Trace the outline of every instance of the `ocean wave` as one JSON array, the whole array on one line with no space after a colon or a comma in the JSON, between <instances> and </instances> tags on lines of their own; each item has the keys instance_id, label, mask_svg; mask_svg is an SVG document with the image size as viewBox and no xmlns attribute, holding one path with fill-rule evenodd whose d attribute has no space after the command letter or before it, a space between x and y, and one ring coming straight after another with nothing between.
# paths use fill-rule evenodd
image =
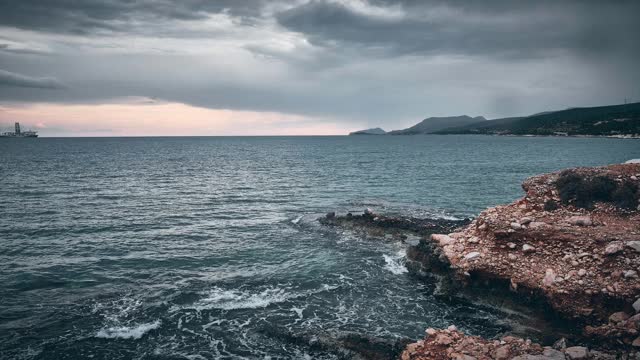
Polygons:
<instances>
[{"instance_id":1,"label":"ocean wave","mask_svg":"<svg viewBox=\"0 0 640 360\"><path fill-rule=\"evenodd\" d=\"M282 288L268 288L258 292L253 292L235 289L229 290L216 287L209 291L206 296L195 303L194 306L187 307L198 311L216 309L227 310L250 309L264 308L270 305L284 302L289 300L307 296L324 291L330 291L339 287L325 284L318 289L296 292L289 292Z\"/></svg>"},{"instance_id":2,"label":"ocean wave","mask_svg":"<svg viewBox=\"0 0 640 360\"><path fill-rule=\"evenodd\" d=\"M399 274L407 273L408 271L404 263L405 257L405 252L406 251L402 250L393 256L391 256L384 254L383 257L385 261L385 265L384 268L396 275L401 275Z\"/></svg>"},{"instance_id":3,"label":"ocean wave","mask_svg":"<svg viewBox=\"0 0 640 360\"><path fill-rule=\"evenodd\" d=\"M105 328L100 330L95 336L98 338L113 339L139 339L143 336L150 331L159 328L161 325L161 321L157 320L151 323L145 323L130 327L126 326L112 327Z\"/></svg>"},{"instance_id":4,"label":"ocean wave","mask_svg":"<svg viewBox=\"0 0 640 360\"><path fill-rule=\"evenodd\" d=\"M263 308L273 303L278 303L286 301L294 295L286 293L283 289L275 288L270 288L258 293L252 293L235 290L226 290L219 288L213 288L207 297L198 302L202 305L197 306L197 310L216 308L226 310Z\"/></svg>"}]
</instances>

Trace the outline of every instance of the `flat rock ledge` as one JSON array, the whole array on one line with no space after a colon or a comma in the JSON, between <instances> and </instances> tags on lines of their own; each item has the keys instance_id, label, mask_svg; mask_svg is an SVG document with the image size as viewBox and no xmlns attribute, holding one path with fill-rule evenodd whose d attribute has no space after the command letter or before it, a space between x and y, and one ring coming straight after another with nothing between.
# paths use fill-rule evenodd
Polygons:
<instances>
[{"instance_id":1,"label":"flat rock ledge","mask_svg":"<svg viewBox=\"0 0 640 360\"><path fill-rule=\"evenodd\" d=\"M573 169L531 177L523 183L525 196L511 204L487 209L465 227L450 233L433 234L420 240L420 244L408 250L408 257L425 272L445 270L455 283L465 285L481 283L507 287L509 291L545 304L557 316L571 322L593 349L574 347L563 349L546 349L521 339L486 340L462 335L457 331L430 330L425 340L409 345L403 354L403 359L640 359L640 209L640 164L623 164L603 167Z\"/></svg>"},{"instance_id":2,"label":"flat rock ledge","mask_svg":"<svg viewBox=\"0 0 640 360\"><path fill-rule=\"evenodd\" d=\"M328 226L332 226L349 229L370 237L386 237L390 236L395 239L406 240L407 234L412 235L425 237L437 232L448 232L470 223L471 219L459 220L437 219L425 219L409 217L382 215L376 214L371 209L367 209L361 214L354 214L350 212L344 215L338 215L334 212L330 212L325 216L318 219L321 224Z\"/></svg>"}]
</instances>

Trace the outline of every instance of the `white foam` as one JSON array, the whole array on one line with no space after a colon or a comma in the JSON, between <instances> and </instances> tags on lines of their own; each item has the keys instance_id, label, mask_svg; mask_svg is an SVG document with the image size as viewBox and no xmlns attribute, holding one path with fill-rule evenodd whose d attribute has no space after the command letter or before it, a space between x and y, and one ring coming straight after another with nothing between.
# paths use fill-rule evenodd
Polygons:
<instances>
[{"instance_id":1,"label":"white foam","mask_svg":"<svg viewBox=\"0 0 640 360\"><path fill-rule=\"evenodd\" d=\"M640 159L631 159L627 161L626 160L625 164L631 164L640 163Z\"/></svg>"},{"instance_id":2,"label":"white foam","mask_svg":"<svg viewBox=\"0 0 640 360\"><path fill-rule=\"evenodd\" d=\"M402 250L393 256L391 256L384 254L383 257L386 263L384 268L396 275L398 275L409 272L408 271L404 263L405 252L406 251Z\"/></svg>"},{"instance_id":3,"label":"white foam","mask_svg":"<svg viewBox=\"0 0 640 360\"><path fill-rule=\"evenodd\" d=\"M216 287L209 292L207 297L200 299L195 307L196 310L219 309L227 310L264 308L271 304L283 302L297 295L293 294L288 294L282 289L275 288L270 288L258 293L251 293L243 291L233 290L226 290Z\"/></svg>"},{"instance_id":4,"label":"white foam","mask_svg":"<svg viewBox=\"0 0 640 360\"><path fill-rule=\"evenodd\" d=\"M125 326L117 327L112 327L101 329L95 336L99 338L114 339L118 338L121 339L139 339L143 336L148 332L155 329L159 328L161 324L161 320L157 320L151 323L144 323L136 326L130 327Z\"/></svg>"},{"instance_id":5,"label":"white foam","mask_svg":"<svg viewBox=\"0 0 640 360\"><path fill-rule=\"evenodd\" d=\"M335 290L339 286L331 286L324 283L319 289L296 292L289 292L284 289L278 288L268 288L259 292L252 292L241 290L227 290L216 287L209 291L204 298L197 301L194 305L187 307L198 311L214 309L231 310L264 308L272 304L284 302L293 299L308 296L319 292Z\"/></svg>"},{"instance_id":6,"label":"white foam","mask_svg":"<svg viewBox=\"0 0 640 360\"><path fill-rule=\"evenodd\" d=\"M291 223L296 224L298 224L303 217L304 216L300 216L296 218L292 220L291 219Z\"/></svg>"}]
</instances>

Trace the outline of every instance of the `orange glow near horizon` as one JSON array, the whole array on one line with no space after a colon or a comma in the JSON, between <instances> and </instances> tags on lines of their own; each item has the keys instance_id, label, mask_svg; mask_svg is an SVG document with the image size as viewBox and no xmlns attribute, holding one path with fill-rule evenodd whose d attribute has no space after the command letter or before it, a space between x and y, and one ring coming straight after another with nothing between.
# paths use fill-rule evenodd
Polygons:
<instances>
[{"instance_id":1,"label":"orange glow near horizon","mask_svg":"<svg viewBox=\"0 0 640 360\"><path fill-rule=\"evenodd\" d=\"M23 128L37 130L41 136L182 136L253 135L345 135L350 129L341 124L327 120L318 120L303 116L273 112L261 112L202 108L180 103L125 103L103 104L52 104L48 103L9 105L0 106L0 124L3 128L0 132L11 131L14 122L20 122Z\"/></svg>"}]
</instances>

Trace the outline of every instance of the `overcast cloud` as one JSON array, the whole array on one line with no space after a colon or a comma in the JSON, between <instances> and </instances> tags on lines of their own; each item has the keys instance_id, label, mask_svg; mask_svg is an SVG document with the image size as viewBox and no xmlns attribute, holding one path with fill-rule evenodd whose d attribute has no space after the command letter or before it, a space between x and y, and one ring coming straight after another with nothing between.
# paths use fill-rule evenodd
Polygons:
<instances>
[{"instance_id":1,"label":"overcast cloud","mask_svg":"<svg viewBox=\"0 0 640 360\"><path fill-rule=\"evenodd\" d=\"M281 2L252 0L186 1L152 0L67 1L9 0L0 3L0 105L7 107L29 104L52 103L75 105L112 103L116 99L140 97L213 109L289 114L320 122L327 121L342 123L347 127L378 126L391 130L409 125L427 116L460 115L503 117L569 107L640 101L640 71L637 64L640 53L639 1L477 1L307 0Z\"/></svg>"}]
</instances>

